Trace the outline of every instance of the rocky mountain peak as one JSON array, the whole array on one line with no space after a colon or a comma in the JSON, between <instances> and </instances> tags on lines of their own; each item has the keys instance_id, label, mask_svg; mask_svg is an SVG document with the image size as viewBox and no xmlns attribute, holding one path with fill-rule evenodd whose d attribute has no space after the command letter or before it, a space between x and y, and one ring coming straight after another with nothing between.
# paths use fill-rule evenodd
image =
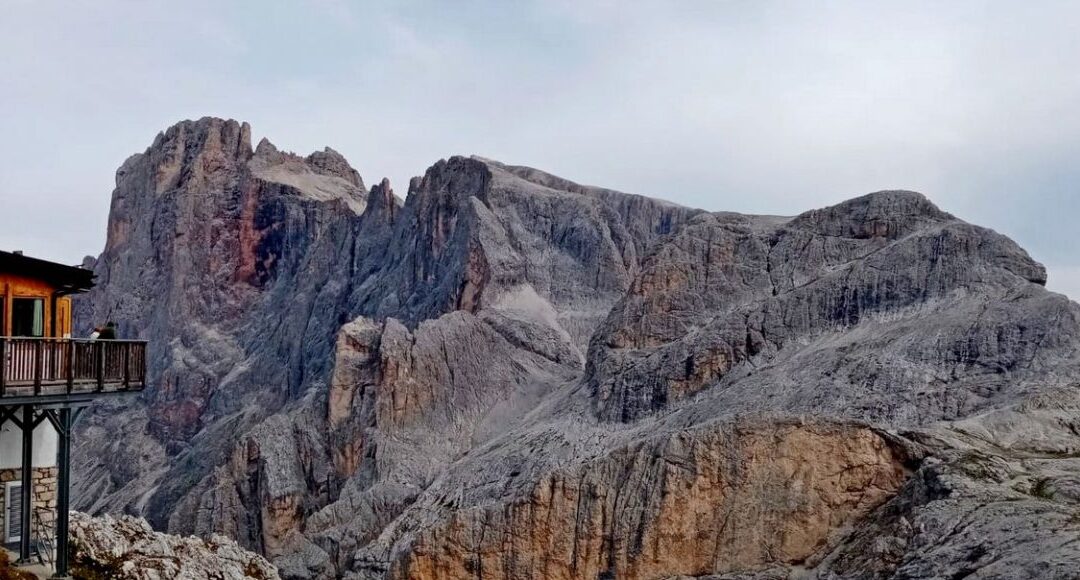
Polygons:
<instances>
[{"instance_id":1,"label":"rocky mountain peak","mask_svg":"<svg viewBox=\"0 0 1080 580\"><path fill-rule=\"evenodd\" d=\"M257 313L294 288L327 277L327 272L305 272L308 263L345 253L356 218L363 212L367 198L354 171L333 151L315 155L313 161L279 150L264 138L252 152L248 124L208 117L193 121L182 121L160 134L146 151L127 160L118 174L110 212L108 244L94 266L100 284L93 296L80 302L82 324L104 319L119 319L126 335L170 337L157 343L151 361L156 386L148 394L155 402L150 409L150 429L169 446L179 445L198 432L224 376L242 366L247 355L240 335L261 327ZM277 399L303 381L286 373L277 382ZM336 238L321 254L314 249L327 235ZM240 384L251 383L234 372L233 376ZM324 340L332 340L332 329Z\"/></svg>"},{"instance_id":2,"label":"rocky mountain peak","mask_svg":"<svg viewBox=\"0 0 1080 580\"><path fill-rule=\"evenodd\" d=\"M207 116L196 120L184 120L178 122L161 133L151 148L159 147L168 143L186 143L193 149L208 148L241 159L246 159L252 154L251 127L247 122Z\"/></svg>"},{"instance_id":3,"label":"rocky mountain peak","mask_svg":"<svg viewBox=\"0 0 1080 580\"><path fill-rule=\"evenodd\" d=\"M441 159L425 171L424 175L417 181L411 182L407 202L414 196L418 197L416 203L428 208L431 204L451 207L470 197L481 199L486 195L486 187L491 175L487 164L472 158L461 156L453 156L448 159Z\"/></svg>"},{"instance_id":4,"label":"rocky mountain peak","mask_svg":"<svg viewBox=\"0 0 1080 580\"><path fill-rule=\"evenodd\" d=\"M279 151L275 145L267 138L263 137L259 142L255 150L255 154L264 157L270 157L279 153Z\"/></svg>"},{"instance_id":5,"label":"rocky mountain peak","mask_svg":"<svg viewBox=\"0 0 1080 580\"><path fill-rule=\"evenodd\" d=\"M316 152L305 158L289 152L282 152L271 145L265 146L260 142L260 148L247 164L252 176L263 181L286 186L291 193L309 199L321 202L341 202L357 215L362 214L366 203L366 192L359 174L337 153Z\"/></svg>"},{"instance_id":6,"label":"rocky mountain peak","mask_svg":"<svg viewBox=\"0 0 1080 580\"><path fill-rule=\"evenodd\" d=\"M372 187L367 198L367 214L373 216L379 216L379 218L392 223L400 210L402 203L400 199L395 195L388 178L383 178L380 182Z\"/></svg>"},{"instance_id":7,"label":"rocky mountain peak","mask_svg":"<svg viewBox=\"0 0 1080 580\"><path fill-rule=\"evenodd\" d=\"M224 189L235 178L240 166L252 157L250 126L246 123L210 117L205 117L195 121L187 120L177 123L159 135L143 155L150 163L152 191L160 193L185 186L202 190Z\"/></svg>"},{"instance_id":8,"label":"rocky mountain peak","mask_svg":"<svg viewBox=\"0 0 1080 580\"><path fill-rule=\"evenodd\" d=\"M696 220L667 241L644 263L643 272L622 302L614 308L591 345L588 374L599 417L631 422L699 392L720 387L741 393L740 383L757 385L764 369L778 364L793 376L800 373L777 362L823 337L855 336L860 329L877 326L882 317L910 322L895 327L890 345L909 344L910 352L892 352L893 361L904 360L915 370L952 364L950 352L978 331L992 334L1032 330L1014 319L1025 309L1065 309L1067 300L1049 307L1034 287L1045 282L1045 269L1016 244L993 231L969 225L942 211L919 193L888 191L871 194L783 221L722 214ZM937 420L957 410L909 401L921 387L921 380L886 373L862 380L857 372L849 378L859 385L836 380L836 369L817 378L807 377L796 390L864 392L857 405L829 406L829 414L907 421L912 405L922 408L917 421ZM996 300L1012 293L1031 301L1011 305L995 319L980 315L975 326L946 305L973 294ZM1029 354L1020 343L996 343L979 351L1011 368L1023 366ZM966 386L973 394L960 397L969 411L989 403L979 394L987 379L981 378ZM938 354L931 354L919 339L928 327L935 327ZM772 406L799 412L812 398L795 397ZM764 404L756 394L726 404L751 409ZM955 394L964 382L957 370L950 387ZM1013 376L999 388L1019 388L1020 377ZM843 363L857 365L858 356L847 350ZM820 348L829 352L840 346L823 344Z\"/></svg>"},{"instance_id":9,"label":"rocky mountain peak","mask_svg":"<svg viewBox=\"0 0 1080 580\"><path fill-rule=\"evenodd\" d=\"M877 237L892 239L897 239L920 227L956 220L952 215L942 211L921 193L909 191L895 190L875 192L822 209L809 211L792 220L790 227L807 229L822 235L861 239Z\"/></svg>"},{"instance_id":10,"label":"rocky mountain peak","mask_svg":"<svg viewBox=\"0 0 1080 580\"><path fill-rule=\"evenodd\" d=\"M316 168L325 174L339 177L347 181L360 190L366 189L358 172L350 166L346 159L339 153L329 147L325 147L323 151L312 152L306 159L307 163Z\"/></svg>"}]
</instances>

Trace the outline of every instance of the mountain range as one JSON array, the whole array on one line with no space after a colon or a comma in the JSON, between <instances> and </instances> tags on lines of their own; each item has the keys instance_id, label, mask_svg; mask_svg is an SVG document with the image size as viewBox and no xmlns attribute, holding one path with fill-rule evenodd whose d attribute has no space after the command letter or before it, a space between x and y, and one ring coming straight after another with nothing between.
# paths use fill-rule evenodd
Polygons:
<instances>
[{"instance_id":1,"label":"mountain range","mask_svg":"<svg viewBox=\"0 0 1080 580\"><path fill-rule=\"evenodd\" d=\"M411 181L402 200L385 180L369 188L342 156L329 148L304 157L279 150L265 138L253 148L248 124L208 117L180 123L159 134L147 150L126 160L116 173L105 250L87 261L99 284L75 304L81 327L115 319L123 336L150 340L149 387L137 400L98 406L79 423L74 501L82 512L144 515L160 532L228 536L273 561L283 578L422 579L752 579L1075 578L1080 566L1080 305L1045 289L1047 271L1009 238L945 213L918 192L882 191L790 217L711 212L573 182L535 169L474 157L442 159Z\"/></svg>"}]
</instances>

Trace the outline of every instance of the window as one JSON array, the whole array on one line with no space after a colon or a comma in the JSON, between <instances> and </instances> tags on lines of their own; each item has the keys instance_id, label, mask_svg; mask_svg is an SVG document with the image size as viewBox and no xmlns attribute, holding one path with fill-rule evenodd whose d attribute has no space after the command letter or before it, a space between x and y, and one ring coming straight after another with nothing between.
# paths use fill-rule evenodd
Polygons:
<instances>
[{"instance_id":1,"label":"window","mask_svg":"<svg viewBox=\"0 0 1080 580\"><path fill-rule=\"evenodd\" d=\"M13 543L21 540L22 514L22 504L20 496L22 487L20 482L11 481L6 483L5 487L4 512L4 537L5 543Z\"/></svg>"},{"instance_id":2,"label":"window","mask_svg":"<svg viewBox=\"0 0 1080 580\"><path fill-rule=\"evenodd\" d=\"M44 337L44 298L14 298L12 309L12 335L18 337Z\"/></svg>"}]
</instances>

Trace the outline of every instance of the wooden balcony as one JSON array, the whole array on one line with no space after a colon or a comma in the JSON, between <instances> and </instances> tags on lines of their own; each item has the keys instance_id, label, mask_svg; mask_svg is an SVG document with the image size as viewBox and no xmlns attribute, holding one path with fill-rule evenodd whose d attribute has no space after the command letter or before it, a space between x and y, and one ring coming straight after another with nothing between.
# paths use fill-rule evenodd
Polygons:
<instances>
[{"instance_id":1,"label":"wooden balcony","mask_svg":"<svg viewBox=\"0 0 1080 580\"><path fill-rule=\"evenodd\" d=\"M42 400L61 400L77 394L81 398L104 394L140 391L145 387L146 373L146 341L0 337L0 403L9 403L16 399L27 402Z\"/></svg>"}]
</instances>

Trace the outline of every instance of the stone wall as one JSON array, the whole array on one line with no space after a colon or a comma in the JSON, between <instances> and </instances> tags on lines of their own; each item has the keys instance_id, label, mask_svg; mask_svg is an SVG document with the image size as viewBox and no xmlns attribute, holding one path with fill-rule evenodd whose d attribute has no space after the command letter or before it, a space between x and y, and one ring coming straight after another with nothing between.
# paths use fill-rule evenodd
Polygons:
<instances>
[{"instance_id":1,"label":"stone wall","mask_svg":"<svg viewBox=\"0 0 1080 580\"><path fill-rule=\"evenodd\" d=\"M53 536L56 510L57 467L33 468L32 478L33 486L33 509L44 507L47 510L42 510L40 525L44 526L49 534ZM21 481L22 469L5 469L0 471L0 510L6 505L6 483L12 481ZM0 541L6 536L5 519L0 512ZM39 528L38 521L35 517L32 525L35 535L39 535L44 531Z\"/></svg>"}]
</instances>

